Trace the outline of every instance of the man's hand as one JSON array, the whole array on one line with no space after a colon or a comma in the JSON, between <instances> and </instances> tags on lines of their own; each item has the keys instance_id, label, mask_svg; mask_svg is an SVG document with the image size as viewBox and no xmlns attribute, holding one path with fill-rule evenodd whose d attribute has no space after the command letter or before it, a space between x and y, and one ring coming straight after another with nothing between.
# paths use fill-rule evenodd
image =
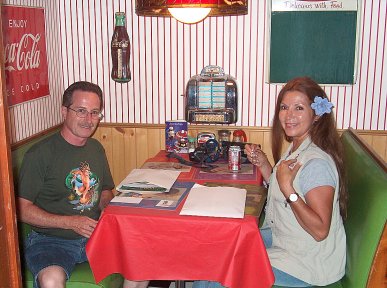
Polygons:
<instances>
[{"instance_id":1,"label":"man's hand","mask_svg":"<svg viewBox=\"0 0 387 288\"><path fill-rule=\"evenodd\" d=\"M53 228L70 229L83 236L89 238L97 225L97 221L85 216L77 216L79 215L72 216L60 215L49 213L35 205L31 201L18 197L19 211L19 219L23 222L32 225L44 228Z\"/></svg>"},{"instance_id":2,"label":"man's hand","mask_svg":"<svg viewBox=\"0 0 387 288\"><path fill-rule=\"evenodd\" d=\"M69 229L71 229L77 233L89 239L94 230L98 222L98 221L95 220L85 216L68 216L71 220L69 225Z\"/></svg>"}]
</instances>

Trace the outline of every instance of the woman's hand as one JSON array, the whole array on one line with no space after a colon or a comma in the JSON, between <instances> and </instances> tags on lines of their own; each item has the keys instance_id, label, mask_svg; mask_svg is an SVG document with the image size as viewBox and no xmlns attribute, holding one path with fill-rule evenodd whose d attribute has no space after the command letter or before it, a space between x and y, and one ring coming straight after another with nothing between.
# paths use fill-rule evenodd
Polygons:
<instances>
[{"instance_id":1,"label":"woman's hand","mask_svg":"<svg viewBox=\"0 0 387 288\"><path fill-rule=\"evenodd\" d=\"M292 159L288 160L284 160L279 163L277 167L276 177L281 191L285 197L287 199L292 192L293 188L293 182L297 173L301 166L301 164L296 160L298 159Z\"/></svg>"},{"instance_id":2,"label":"woman's hand","mask_svg":"<svg viewBox=\"0 0 387 288\"><path fill-rule=\"evenodd\" d=\"M290 205L291 208L297 220L303 229L307 232L317 241L321 241L325 239L329 232L332 214L334 193L334 187L328 186L319 186L310 190L305 197L305 201L300 198L295 202ZM279 163L277 167L276 177L278 182L279 187L285 198L288 198L290 194L297 192L293 186L293 182L301 166L301 165L295 158L290 160L284 160Z\"/></svg>"},{"instance_id":3,"label":"woman's hand","mask_svg":"<svg viewBox=\"0 0 387 288\"><path fill-rule=\"evenodd\" d=\"M249 161L254 165L258 167L265 181L268 183L272 171L272 167L268 159L266 154L262 151L260 145L254 144L246 144L245 147L244 151L246 154Z\"/></svg>"},{"instance_id":4,"label":"woman's hand","mask_svg":"<svg viewBox=\"0 0 387 288\"><path fill-rule=\"evenodd\" d=\"M250 144L252 145L246 144L245 147L245 152L249 161L254 165L261 167L269 162L266 155L261 149L259 145L255 144Z\"/></svg>"}]
</instances>

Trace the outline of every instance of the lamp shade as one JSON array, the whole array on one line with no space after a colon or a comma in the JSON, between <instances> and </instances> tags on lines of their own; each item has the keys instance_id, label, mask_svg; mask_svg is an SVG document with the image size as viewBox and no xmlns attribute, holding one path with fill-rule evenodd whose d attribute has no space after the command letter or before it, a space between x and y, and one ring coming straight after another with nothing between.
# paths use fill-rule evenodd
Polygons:
<instances>
[{"instance_id":1,"label":"lamp shade","mask_svg":"<svg viewBox=\"0 0 387 288\"><path fill-rule=\"evenodd\" d=\"M211 8L193 8L190 7L186 8L168 8L168 10L174 18L181 22L189 24L191 24L199 22L206 18L211 11Z\"/></svg>"},{"instance_id":2,"label":"lamp shade","mask_svg":"<svg viewBox=\"0 0 387 288\"><path fill-rule=\"evenodd\" d=\"M207 13L207 15L201 17L203 19L208 15L209 17L214 16L229 16L246 15L248 12L248 0L136 0L136 14L140 16L169 17L174 17L169 10L172 9L180 9L176 11L189 8L192 9L207 8L206 12L201 13ZM186 23L194 23L202 20L189 20L179 19L177 15L176 17L180 21ZM188 15L193 16L198 10L191 10ZM172 10L173 11L174 15L176 10ZM208 8L210 8L210 12L208 12Z\"/></svg>"}]
</instances>

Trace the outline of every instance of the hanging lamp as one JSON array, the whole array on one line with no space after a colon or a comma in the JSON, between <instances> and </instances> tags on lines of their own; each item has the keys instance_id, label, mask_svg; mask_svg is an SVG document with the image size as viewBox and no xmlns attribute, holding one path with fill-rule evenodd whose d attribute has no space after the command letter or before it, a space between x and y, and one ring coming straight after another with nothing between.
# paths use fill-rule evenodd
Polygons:
<instances>
[{"instance_id":1,"label":"hanging lamp","mask_svg":"<svg viewBox=\"0 0 387 288\"><path fill-rule=\"evenodd\" d=\"M246 15L248 12L247 0L136 0L136 14L139 16L146 16L175 17L179 22L190 24L199 22L203 20L208 16L229 16Z\"/></svg>"}]
</instances>

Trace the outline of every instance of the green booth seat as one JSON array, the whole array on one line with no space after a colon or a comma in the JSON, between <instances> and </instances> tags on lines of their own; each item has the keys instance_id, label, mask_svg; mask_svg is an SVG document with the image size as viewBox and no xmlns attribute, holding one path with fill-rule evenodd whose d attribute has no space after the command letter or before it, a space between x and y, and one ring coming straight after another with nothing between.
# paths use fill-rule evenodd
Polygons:
<instances>
[{"instance_id":1,"label":"green booth seat","mask_svg":"<svg viewBox=\"0 0 387 288\"><path fill-rule=\"evenodd\" d=\"M114 274L110 275L101 281L97 284L95 281L94 276L88 262L84 262L76 265L69 279L66 283L66 288L121 288L123 284L124 279L121 274ZM23 258L22 259L22 268L23 288L33 288L33 275L24 264L25 262ZM21 258L23 255L22 242L27 236L31 229L30 225L23 223L18 222L19 230L20 242Z\"/></svg>"},{"instance_id":2,"label":"green booth seat","mask_svg":"<svg viewBox=\"0 0 387 288\"><path fill-rule=\"evenodd\" d=\"M123 281L123 277L119 274L114 274L110 275L97 284L95 282L93 274L88 262L83 262L85 263L77 264L70 278L66 284L66 288L109 288L122 287ZM33 288L33 277L31 272L27 269L23 269L23 287L27 288Z\"/></svg>"}]
</instances>

